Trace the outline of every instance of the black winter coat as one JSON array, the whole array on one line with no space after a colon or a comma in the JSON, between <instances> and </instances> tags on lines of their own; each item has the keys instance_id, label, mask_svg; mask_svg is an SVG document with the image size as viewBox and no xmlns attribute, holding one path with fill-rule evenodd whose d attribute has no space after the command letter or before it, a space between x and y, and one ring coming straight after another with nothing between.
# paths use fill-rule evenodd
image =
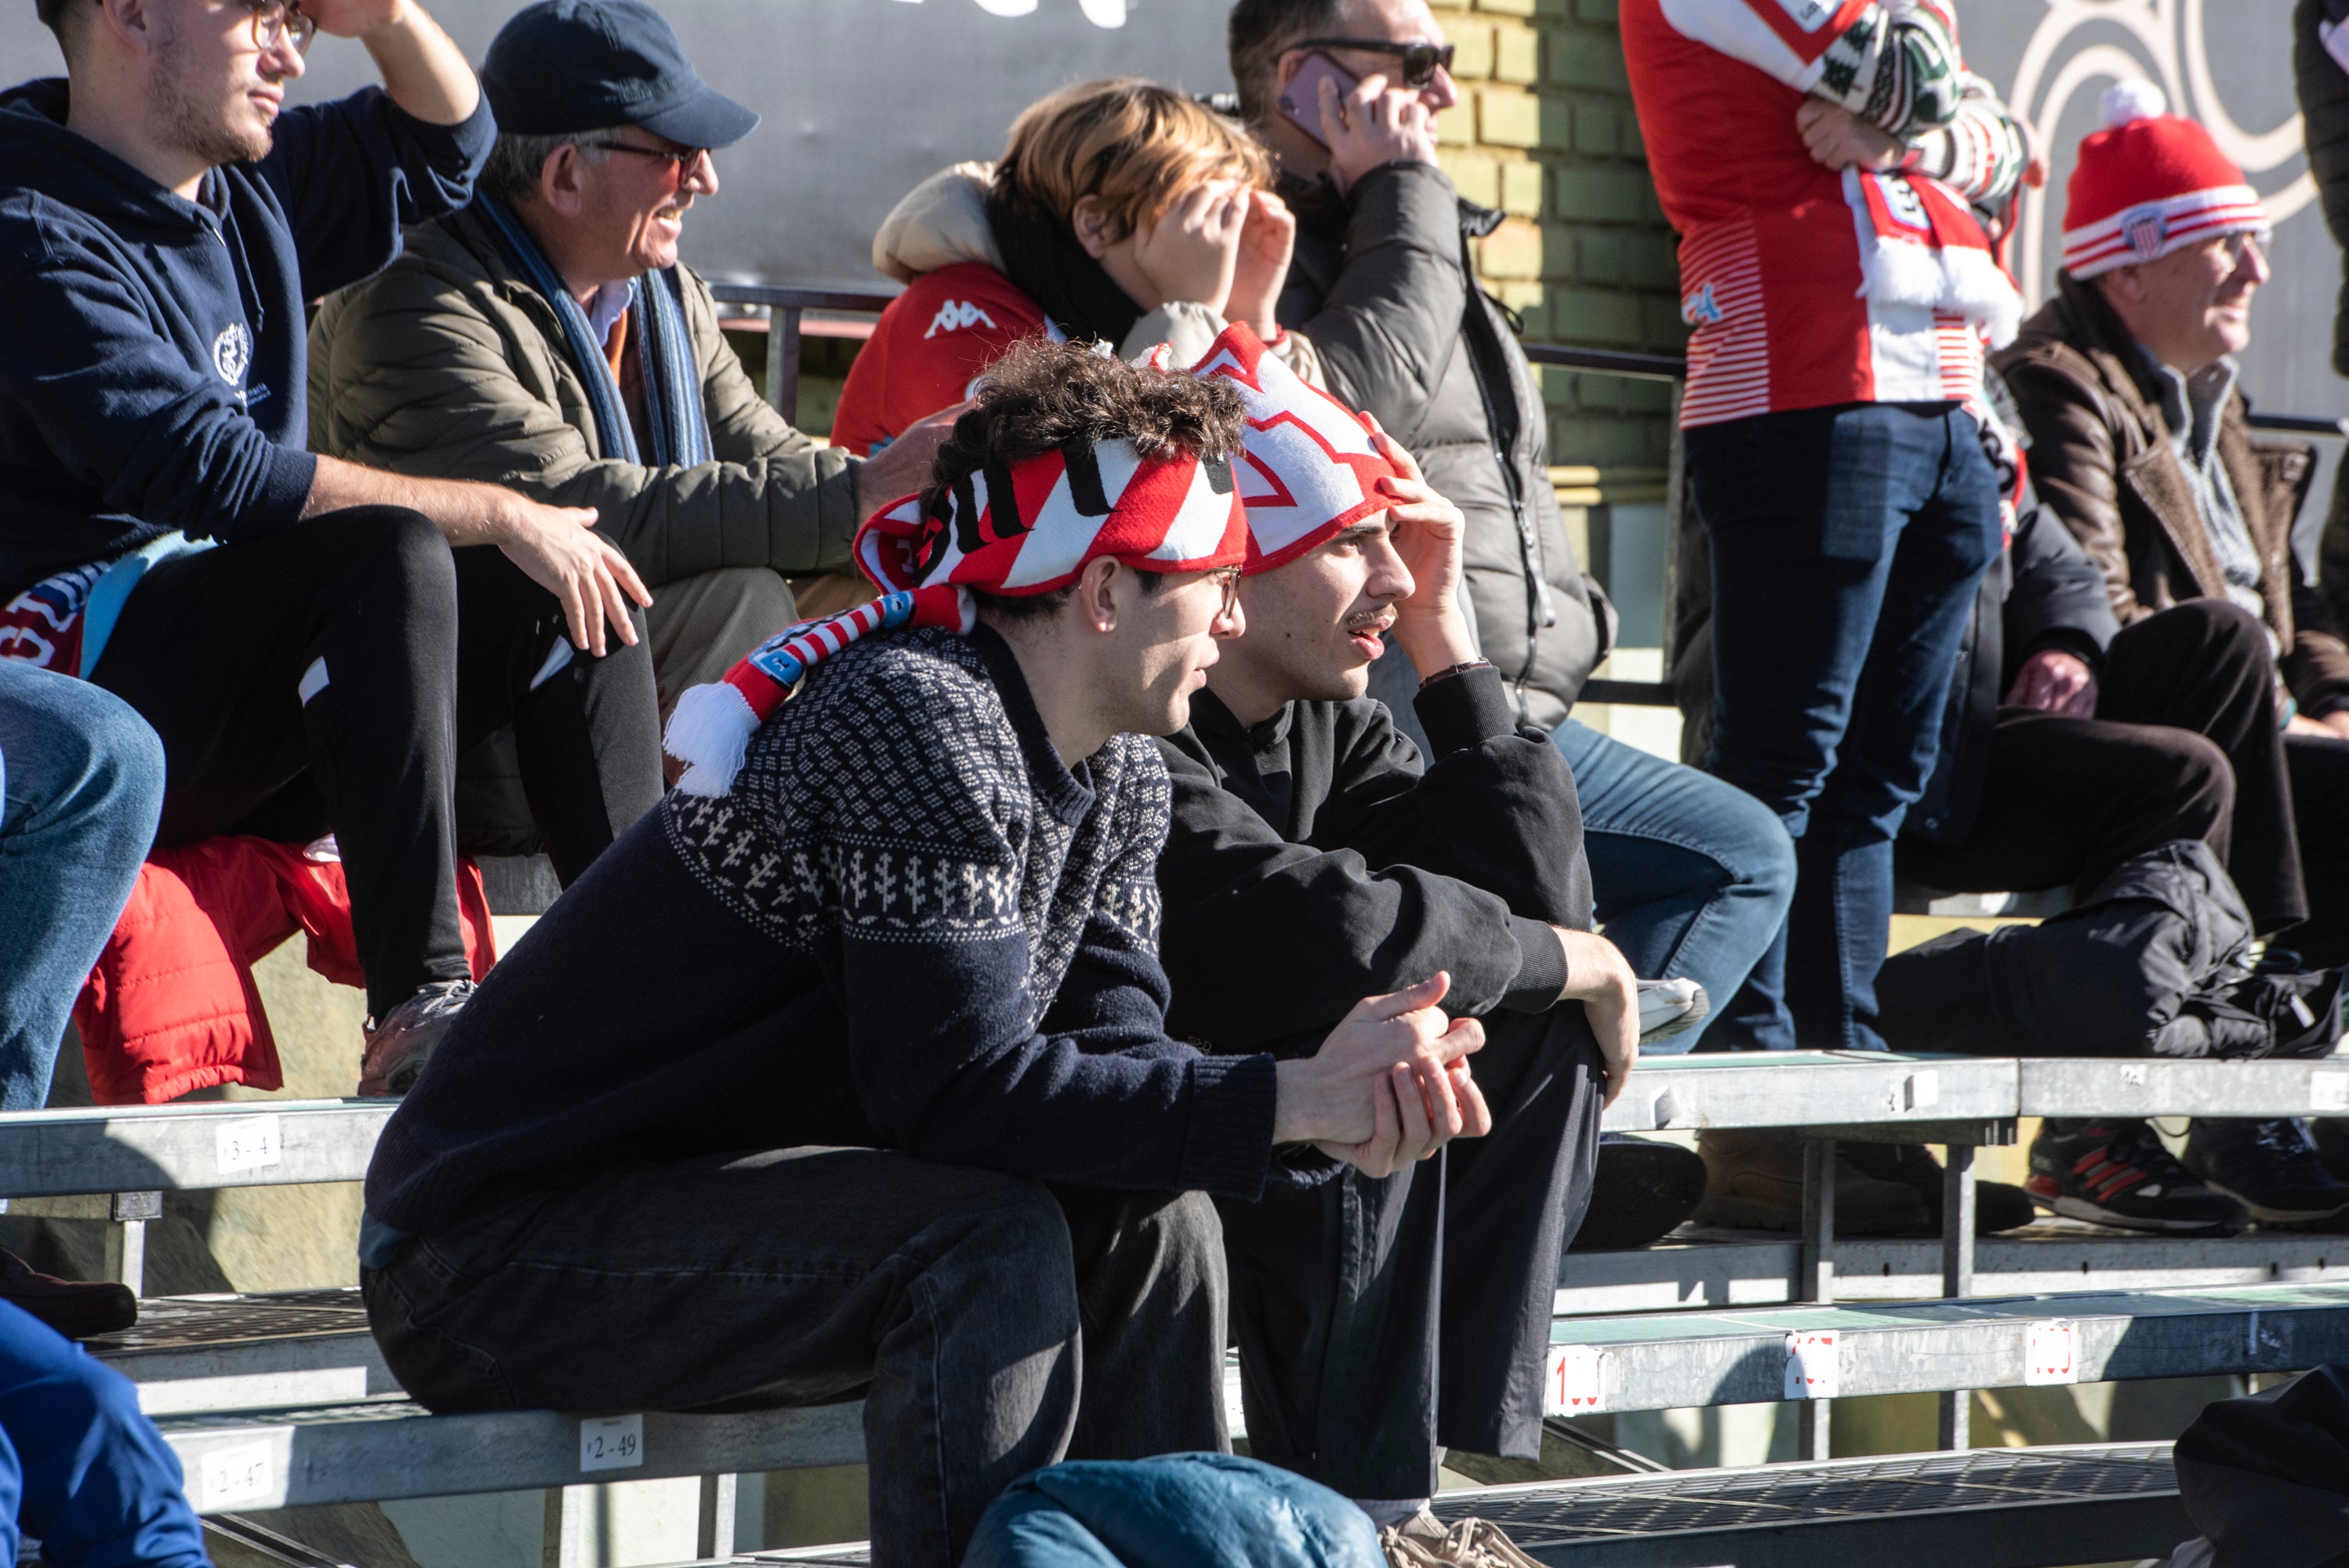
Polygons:
<instances>
[{"instance_id":1,"label":"black winter coat","mask_svg":"<svg viewBox=\"0 0 2349 1568\"><path fill-rule=\"evenodd\" d=\"M2303 118L2305 144L2312 175L2316 183L2326 224L2337 244L2344 248L2344 283L2334 323L2333 362L2336 373L2349 377L2349 73L2326 52L2319 34L2320 26L2349 26L2349 0L2298 0L2293 17L2293 70L2296 92Z\"/></svg>"},{"instance_id":2,"label":"black winter coat","mask_svg":"<svg viewBox=\"0 0 2349 1568\"><path fill-rule=\"evenodd\" d=\"M1343 199L1328 181L1283 177L1279 192L1298 217L1297 249L1277 314L1281 324L1312 340L1335 397L1374 416L1420 462L1430 483L1466 514L1465 581L1480 649L1507 680L1520 719L1546 730L1560 725L1589 672L1612 646L1614 610L1573 556L1547 476L1547 417L1537 384L1502 308L1474 284L1466 241L1491 232L1500 214L1458 199L1447 176L1432 165L1403 161L1371 171Z\"/></svg>"},{"instance_id":3,"label":"black winter coat","mask_svg":"<svg viewBox=\"0 0 2349 1568\"><path fill-rule=\"evenodd\" d=\"M1433 747L1426 766L1379 701L1293 702L1257 726L1242 726L1209 691L1194 697L1191 726L1159 743L1172 783L1172 827L1156 867L1164 909L1160 956L1173 988L1168 1031L1219 1053L1310 1051L1354 1003L1448 969L1454 978L1444 1006L1454 1015L1549 1011L1567 982L1565 960L1550 925L1591 929L1591 892L1574 781L1560 752L1540 733L1514 726L1507 694L1493 671L1475 670L1423 689L1413 705Z\"/></svg>"},{"instance_id":4,"label":"black winter coat","mask_svg":"<svg viewBox=\"0 0 2349 1568\"><path fill-rule=\"evenodd\" d=\"M1931 841L1955 844L1968 838L1978 812L1997 711L2023 663L2049 647L2073 653L2100 670L2106 649L2118 630L2100 572L2057 518L2025 490L2016 534L1982 580L1957 659L1945 710L1937 766L1924 793L1907 816L1904 832Z\"/></svg>"}]
</instances>

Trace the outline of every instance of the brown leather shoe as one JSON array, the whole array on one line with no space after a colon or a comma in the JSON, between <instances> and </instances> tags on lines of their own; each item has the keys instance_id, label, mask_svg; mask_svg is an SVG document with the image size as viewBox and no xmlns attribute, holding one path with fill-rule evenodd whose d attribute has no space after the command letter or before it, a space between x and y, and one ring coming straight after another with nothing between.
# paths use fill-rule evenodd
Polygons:
<instances>
[{"instance_id":1,"label":"brown leather shoe","mask_svg":"<svg viewBox=\"0 0 2349 1568\"><path fill-rule=\"evenodd\" d=\"M1773 1129L1707 1130L1699 1132L1699 1150L1707 1167L1707 1191L1693 1218L1699 1224L1726 1228L1799 1231L1802 1227L1803 1141L1796 1133ZM1836 1164L1836 1226L1838 1235L1880 1235L1923 1229L1930 1218L1917 1191L1901 1183L1868 1177L1838 1155Z\"/></svg>"},{"instance_id":2,"label":"brown leather shoe","mask_svg":"<svg viewBox=\"0 0 2349 1568\"><path fill-rule=\"evenodd\" d=\"M0 1250L0 1298L25 1311L71 1340L132 1327L138 1317L138 1303L132 1292L120 1283L69 1281L38 1272L12 1253Z\"/></svg>"},{"instance_id":3,"label":"brown leather shoe","mask_svg":"<svg viewBox=\"0 0 2349 1568\"><path fill-rule=\"evenodd\" d=\"M1498 1526L1485 1519L1470 1517L1446 1526L1424 1507L1418 1513L1397 1525L1379 1531L1379 1542L1391 1568L1540 1568L1540 1564L1516 1546Z\"/></svg>"},{"instance_id":4,"label":"brown leather shoe","mask_svg":"<svg viewBox=\"0 0 2349 1568\"><path fill-rule=\"evenodd\" d=\"M393 1009L379 1024L370 1018L367 1027L358 1094L364 1097L403 1097L414 1085L440 1040L473 994L473 983L469 980L429 985Z\"/></svg>"}]
</instances>

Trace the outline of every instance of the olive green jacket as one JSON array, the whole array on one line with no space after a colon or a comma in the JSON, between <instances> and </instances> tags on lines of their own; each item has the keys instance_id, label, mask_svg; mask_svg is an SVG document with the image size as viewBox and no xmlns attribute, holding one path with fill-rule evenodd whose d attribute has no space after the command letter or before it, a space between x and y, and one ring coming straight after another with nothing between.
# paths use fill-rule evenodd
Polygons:
<instances>
[{"instance_id":1,"label":"olive green jacket","mask_svg":"<svg viewBox=\"0 0 2349 1568\"><path fill-rule=\"evenodd\" d=\"M597 509L600 531L622 547L649 588L723 567L758 567L794 574L844 566L859 516L855 461L798 433L759 396L721 333L708 285L682 267L684 317L694 345L715 460L688 468L647 466L603 456L585 382L568 356L554 310L507 263L479 216L463 211L409 231L403 254L381 273L328 297L312 325L308 392L312 446L322 453L398 473L500 482L552 503Z\"/></svg>"}]
</instances>

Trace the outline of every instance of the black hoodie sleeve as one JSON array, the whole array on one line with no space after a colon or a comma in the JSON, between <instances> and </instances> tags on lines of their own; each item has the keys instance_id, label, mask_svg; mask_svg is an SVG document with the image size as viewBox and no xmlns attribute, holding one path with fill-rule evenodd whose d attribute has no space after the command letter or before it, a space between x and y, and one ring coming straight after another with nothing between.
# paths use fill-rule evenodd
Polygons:
<instances>
[{"instance_id":1,"label":"black hoodie sleeve","mask_svg":"<svg viewBox=\"0 0 2349 1568\"><path fill-rule=\"evenodd\" d=\"M284 207L300 262L303 291L313 300L370 275L398 257L401 227L460 210L471 199L474 181L495 139L496 127L485 96L469 119L453 126L436 125L407 114L382 89L370 88L335 102L285 110L276 123L274 151L258 167Z\"/></svg>"},{"instance_id":2,"label":"black hoodie sleeve","mask_svg":"<svg viewBox=\"0 0 2349 1568\"><path fill-rule=\"evenodd\" d=\"M1543 1011L1556 1006L1568 976L1551 923L1589 927L1591 901L1571 771L1547 738L1514 729L1498 675L1480 670L1428 687L1417 707L1440 756L1424 775L1378 704L1349 705L1370 721L1340 733L1332 785L1308 844L1291 843L1220 780L1195 731L1161 743L1173 784L1173 827L1157 871L1165 915L1161 955L1174 987L1168 1030L1227 1053L1253 1049L1332 1025L1354 1003L1449 970L1453 979L1447 1011Z\"/></svg>"}]
</instances>

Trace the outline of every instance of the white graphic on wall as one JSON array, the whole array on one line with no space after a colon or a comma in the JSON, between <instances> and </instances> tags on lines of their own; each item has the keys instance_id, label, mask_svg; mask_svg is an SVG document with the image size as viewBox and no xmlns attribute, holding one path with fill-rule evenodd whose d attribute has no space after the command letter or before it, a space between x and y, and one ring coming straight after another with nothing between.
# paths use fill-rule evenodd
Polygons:
<instances>
[{"instance_id":1,"label":"white graphic on wall","mask_svg":"<svg viewBox=\"0 0 2349 1568\"><path fill-rule=\"evenodd\" d=\"M1095 26L1106 29L1120 28L1124 25L1128 7L1127 0L1078 0L1078 7L1085 18ZM1021 17L1036 13L1040 0L975 0L976 5L989 15L1005 17ZM922 4L925 0L901 0L901 3Z\"/></svg>"},{"instance_id":2,"label":"white graphic on wall","mask_svg":"<svg viewBox=\"0 0 2349 1568\"><path fill-rule=\"evenodd\" d=\"M2215 86L2206 38L2206 0L2047 0L2047 14L2040 22L2003 96L2012 109L2041 132L2043 144L2050 144L2067 108L2076 98L2093 101L2113 82L2148 77L2162 88L2172 108L2198 119L2259 190L2271 222L2280 224L2309 205L2316 194L2313 181L2304 170L2287 181L2277 174L2302 150L2302 123L2297 113L2268 130L2247 130L2233 119ZM2053 178L2044 188L2023 191L2015 256L2019 279L2032 306L2043 298L2051 258L2061 251L2061 180ZM2073 36L2091 27L2097 41L2081 44ZM2129 35L2128 45L2109 41L2116 26Z\"/></svg>"}]
</instances>

